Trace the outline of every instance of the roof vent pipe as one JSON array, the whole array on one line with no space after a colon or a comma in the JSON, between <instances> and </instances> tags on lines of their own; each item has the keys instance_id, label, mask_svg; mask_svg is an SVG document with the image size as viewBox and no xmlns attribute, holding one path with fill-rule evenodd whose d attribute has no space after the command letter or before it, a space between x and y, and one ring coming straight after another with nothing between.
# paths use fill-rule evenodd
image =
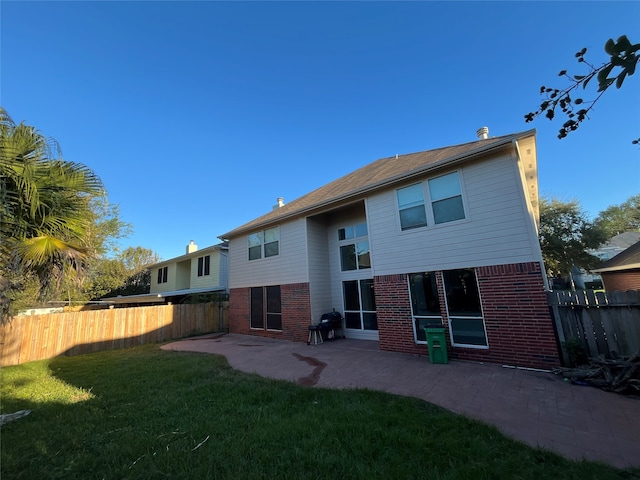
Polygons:
<instances>
[{"instance_id":1,"label":"roof vent pipe","mask_svg":"<svg viewBox=\"0 0 640 480\"><path fill-rule=\"evenodd\" d=\"M489 130L488 127L484 126L486 127L482 127L477 130L476 134L479 139L487 139L488 137Z\"/></svg>"}]
</instances>

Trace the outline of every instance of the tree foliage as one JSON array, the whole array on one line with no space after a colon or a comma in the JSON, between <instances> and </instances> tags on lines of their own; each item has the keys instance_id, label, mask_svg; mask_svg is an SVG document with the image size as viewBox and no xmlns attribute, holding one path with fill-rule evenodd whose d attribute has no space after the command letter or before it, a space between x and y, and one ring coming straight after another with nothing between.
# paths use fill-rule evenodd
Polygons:
<instances>
[{"instance_id":1,"label":"tree foliage","mask_svg":"<svg viewBox=\"0 0 640 480\"><path fill-rule=\"evenodd\" d=\"M113 258L102 258L96 262L95 267L91 272L89 285L85 292L88 297L95 300L108 296L143 294L150 292L151 279L149 265L159 262L161 258L152 250L137 246L139 247L130 247L120 252Z\"/></svg>"},{"instance_id":2,"label":"tree foliage","mask_svg":"<svg viewBox=\"0 0 640 480\"><path fill-rule=\"evenodd\" d=\"M45 137L34 128L23 123L16 125L4 109L0 108L0 307L4 318L18 308L32 307L50 300L85 301L110 294L132 294L149 292L150 275L146 266L159 261L159 257L153 251L139 247L131 247L119 253L116 241L131 234L132 226L120 219L118 206L110 203L99 178L85 165L64 160L59 146L55 140Z\"/></svg>"},{"instance_id":3,"label":"tree foliage","mask_svg":"<svg viewBox=\"0 0 640 480\"><path fill-rule=\"evenodd\" d=\"M596 226L604 231L608 240L618 234L631 231L640 231L640 193L630 198L620 205L614 205L610 206L599 214L596 218L594 222Z\"/></svg>"},{"instance_id":4,"label":"tree foliage","mask_svg":"<svg viewBox=\"0 0 640 480\"><path fill-rule=\"evenodd\" d=\"M584 59L588 49L583 48L575 54L577 61L587 67L587 71L582 75L569 75L566 70L560 71L558 75L570 81L567 87L559 88L540 86L540 93L544 97L537 110L525 115L525 122L531 122L538 116L543 114L550 120L554 119L558 110L568 118L559 130L558 136L559 140L565 137L571 132L577 130L581 123L588 118L589 113L608 88L615 84L616 88L621 88L625 79L634 74L640 57L637 53L640 49L640 44L632 44L627 37L623 35L616 40L610 39L605 43L604 50L609 57L609 61L597 67ZM584 91L595 77L597 84L597 96L592 100L585 100L580 97L580 86ZM634 144L640 143L640 139L633 140Z\"/></svg>"},{"instance_id":5,"label":"tree foliage","mask_svg":"<svg viewBox=\"0 0 640 480\"><path fill-rule=\"evenodd\" d=\"M59 146L55 140L45 137L34 128L23 123L15 124L5 110L0 106L0 304L3 316L9 312L10 302L14 292L20 289L22 281L32 275L38 277L41 297L52 284L59 284L66 268L81 272L87 257L86 238L91 221L89 204L91 198L102 194L104 186L96 174L85 165L64 160Z\"/></svg>"},{"instance_id":6,"label":"tree foliage","mask_svg":"<svg viewBox=\"0 0 640 480\"><path fill-rule=\"evenodd\" d=\"M590 222L577 201L563 202L557 199L550 200L542 198L540 204L540 220L539 237L543 258L548 274L555 276L569 277L573 265L589 269L594 268L601 261L590 253L586 250L598 248L606 239L606 233L591 222Z\"/></svg>"}]
</instances>

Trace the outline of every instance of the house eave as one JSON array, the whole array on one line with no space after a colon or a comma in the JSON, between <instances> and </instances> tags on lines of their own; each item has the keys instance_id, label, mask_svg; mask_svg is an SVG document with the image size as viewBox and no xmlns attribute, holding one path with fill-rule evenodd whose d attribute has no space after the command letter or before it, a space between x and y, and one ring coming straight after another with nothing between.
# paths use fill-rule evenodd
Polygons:
<instances>
[{"instance_id":1,"label":"house eave","mask_svg":"<svg viewBox=\"0 0 640 480\"><path fill-rule=\"evenodd\" d=\"M592 272L600 274L601 273L616 272L632 270L636 269L640 269L640 263L630 264L603 268L597 269L593 269Z\"/></svg>"}]
</instances>

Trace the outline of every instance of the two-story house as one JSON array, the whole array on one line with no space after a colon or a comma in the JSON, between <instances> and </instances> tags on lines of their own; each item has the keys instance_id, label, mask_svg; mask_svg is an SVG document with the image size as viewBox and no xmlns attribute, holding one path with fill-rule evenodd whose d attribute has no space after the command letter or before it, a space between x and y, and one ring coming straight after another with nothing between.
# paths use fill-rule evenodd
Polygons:
<instances>
[{"instance_id":1,"label":"two-story house","mask_svg":"<svg viewBox=\"0 0 640 480\"><path fill-rule=\"evenodd\" d=\"M450 357L543 368L558 365L558 349L544 290L548 289L537 233L538 200L536 144L534 130L488 139L486 129L479 129L477 141L421 152L382 158L305 195L221 236L229 244L230 332L306 342L309 324L318 322L322 314L335 309L343 314L346 337L379 342L380 349L427 355L424 326L442 323L446 328Z\"/></svg>"},{"instance_id":2,"label":"two-story house","mask_svg":"<svg viewBox=\"0 0 640 480\"><path fill-rule=\"evenodd\" d=\"M125 304L130 305L141 304L164 303L179 301L190 295L228 291L228 246L223 243L199 249L192 239L187 246L184 255L159 262L149 266L151 277L150 294L144 294L104 298L102 300L116 304Z\"/></svg>"}]
</instances>

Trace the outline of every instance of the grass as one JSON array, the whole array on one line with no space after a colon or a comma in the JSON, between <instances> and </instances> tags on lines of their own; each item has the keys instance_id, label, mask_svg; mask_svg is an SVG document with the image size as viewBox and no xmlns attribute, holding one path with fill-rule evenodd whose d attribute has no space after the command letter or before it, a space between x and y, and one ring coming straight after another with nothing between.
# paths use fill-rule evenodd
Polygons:
<instances>
[{"instance_id":1,"label":"grass","mask_svg":"<svg viewBox=\"0 0 640 480\"><path fill-rule=\"evenodd\" d=\"M338 391L305 387L233 371L222 357L203 354L163 351L154 345L36 362L2 369L1 412L6 413L24 409L33 410L30 415L2 427L0 478L5 479L309 479L335 478L348 479L621 479L640 478L640 469L618 470L601 464L569 461L548 451L534 449L504 437L496 429L416 399L365 390Z\"/></svg>"}]
</instances>

